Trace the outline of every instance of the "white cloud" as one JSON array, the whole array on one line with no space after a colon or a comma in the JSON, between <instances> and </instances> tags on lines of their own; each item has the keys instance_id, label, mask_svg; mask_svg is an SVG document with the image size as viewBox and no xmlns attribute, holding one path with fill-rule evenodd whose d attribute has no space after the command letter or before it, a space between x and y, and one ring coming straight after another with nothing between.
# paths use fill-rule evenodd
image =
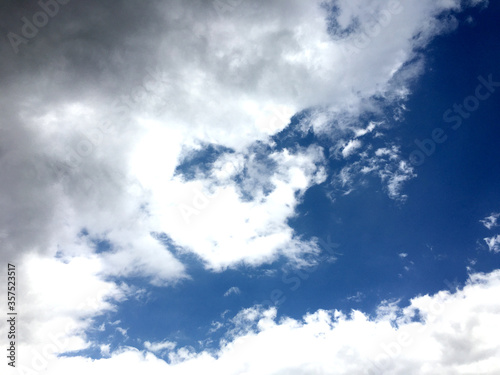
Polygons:
<instances>
[{"instance_id":1,"label":"white cloud","mask_svg":"<svg viewBox=\"0 0 500 375\"><path fill-rule=\"evenodd\" d=\"M125 329L121 327L117 327L116 329L120 334L126 338L128 338L128 337L127 333L128 329Z\"/></svg>"},{"instance_id":2,"label":"white cloud","mask_svg":"<svg viewBox=\"0 0 500 375\"><path fill-rule=\"evenodd\" d=\"M358 291L355 295L347 297L346 299L349 301L360 302L365 298L365 295L362 293Z\"/></svg>"},{"instance_id":3,"label":"white cloud","mask_svg":"<svg viewBox=\"0 0 500 375\"><path fill-rule=\"evenodd\" d=\"M342 151L342 156L345 158L347 158L359 149L362 145L362 144L359 140L355 139L351 140L345 145L345 146Z\"/></svg>"},{"instance_id":4,"label":"white cloud","mask_svg":"<svg viewBox=\"0 0 500 375\"><path fill-rule=\"evenodd\" d=\"M101 345L100 348L101 355L104 357L106 357L110 356L110 344L104 344L106 345Z\"/></svg>"},{"instance_id":5,"label":"white cloud","mask_svg":"<svg viewBox=\"0 0 500 375\"><path fill-rule=\"evenodd\" d=\"M369 133L373 132L373 130L378 126L382 124L380 123L374 122L370 122L366 128L364 129L355 129L355 133L356 137L361 137Z\"/></svg>"},{"instance_id":6,"label":"white cloud","mask_svg":"<svg viewBox=\"0 0 500 375\"><path fill-rule=\"evenodd\" d=\"M499 225L498 222L498 218L500 217L500 213L492 213L491 215L480 221L486 228L491 230L493 228Z\"/></svg>"},{"instance_id":7,"label":"white cloud","mask_svg":"<svg viewBox=\"0 0 500 375\"><path fill-rule=\"evenodd\" d=\"M300 320L285 317L277 322L275 309L263 310L257 307L241 311L234 319L236 329L231 332L232 338L222 342L222 347L216 353L196 352L191 349L181 348L169 354L170 364L160 359L150 352L124 347L111 353L111 357L95 360L79 357L50 359L43 373L54 375L73 373L77 375L92 373L97 375L117 372L127 375L139 371L155 374L168 373L174 375L184 375L203 372L213 374L230 375L243 373L268 375L289 374L377 374L400 375L414 373L425 375L436 374L472 374L496 375L500 370L500 347L498 340L500 321L500 307L497 296L500 292L500 270L487 274L473 274L464 288L453 293L442 291L432 296L426 295L413 298L408 306L402 308L395 302L381 303L376 316L370 317L355 309L348 315L341 312L320 310L306 315ZM169 351L174 346L169 344Z\"/></svg>"},{"instance_id":8,"label":"white cloud","mask_svg":"<svg viewBox=\"0 0 500 375\"><path fill-rule=\"evenodd\" d=\"M145 342L144 343L144 347L149 351L155 353L159 353L167 351L171 351L174 350L177 345L175 342L168 341L154 342L152 343L148 341L147 341Z\"/></svg>"},{"instance_id":9,"label":"white cloud","mask_svg":"<svg viewBox=\"0 0 500 375\"><path fill-rule=\"evenodd\" d=\"M394 199L404 200L408 197L401 193L402 187L405 182L417 176L416 175L413 168L407 162L402 160L399 164L398 168L394 171L390 170L386 168L381 174L382 180L388 179L388 193L390 197Z\"/></svg>"},{"instance_id":10,"label":"white cloud","mask_svg":"<svg viewBox=\"0 0 500 375\"><path fill-rule=\"evenodd\" d=\"M399 257L404 258L405 258L409 255L406 253L401 253L400 252Z\"/></svg>"},{"instance_id":11,"label":"white cloud","mask_svg":"<svg viewBox=\"0 0 500 375\"><path fill-rule=\"evenodd\" d=\"M349 163L341 169L333 179L334 190L342 192L342 194L348 194L359 186L366 185L365 179L367 175L371 174L379 177L386 187L386 191L390 198L399 201L404 201L407 197L403 192L404 184L417 176L414 170L401 156L400 148L396 146L392 146L389 148L379 148L373 152L371 147L367 146L362 152L358 152L359 158Z\"/></svg>"},{"instance_id":12,"label":"white cloud","mask_svg":"<svg viewBox=\"0 0 500 375\"><path fill-rule=\"evenodd\" d=\"M375 155L379 157L383 157L387 156L390 160L396 160L399 158L399 154L400 152L398 147L394 146L390 147L392 148L380 148L375 151Z\"/></svg>"},{"instance_id":13,"label":"white cloud","mask_svg":"<svg viewBox=\"0 0 500 375\"><path fill-rule=\"evenodd\" d=\"M94 328L94 318L116 309L116 304L128 298L135 290L125 284L119 285L110 281L104 281L101 274L103 267L102 261L95 256L87 257L74 257L70 260L48 258L37 255L26 255L16 265L18 285L17 294L19 321L18 327L17 348L20 357L30 358L36 366L42 366L49 361L57 358L57 354L85 349L91 345L85 333ZM6 324L1 323L0 332L6 338ZM6 301L6 292L2 290L0 296Z\"/></svg>"},{"instance_id":14,"label":"white cloud","mask_svg":"<svg viewBox=\"0 0 500 375\"><path fill-rule=\"evenodd\" d=\"M244 262L251 265L274 261L281 254L293 259L303 254L319 251L314 243L302 242L297 239L294 232L287 224L287 219L293 216L301 197L310 186L323 182L326 177L322 164L324 159L322 149L318 147L310 147L293 153L287 151L275 152L269 155L267 164L259 166L259 162L251 157L247 164L247 175L243 177L240 185L210 179L185 181L177 177L163 184L152 186L151 213L158 221L158 231L162 230L179 245L199 255L206 263L208 267L219 270Z\"/></svg>"},{"instance_id":15,"label":"white cloud","mask_svg":"<svg viewBox=\"0 0 500 375\"><path fill-rule=\"evenodd\" d=\"M484 239L488 246L490 251L496 253L500 252L500 235L496 235L496 236L485 238Z\"/></svg>"},{"instance_id":16,"label":"white cloud","mask_svg":"<svg viewBox=\"0 0 500 375\"><path fill-rule=\"evenodd\" d=\"M217 331L223 327L223 324L220 322L213 321L211 324L211 328L209 329L209 333L213 333Z\"/></svg>"},{"instance_id":17,"label":"white cloud","mask_svg":"<svg viewBox=\"0 0 500 375\"><path fill-rule=\"evenodd\" d=\"M241 290L237 287L233 286L234 287L229 288L224 294L225 297L229 296L233 294L237 294L235 295L241 294Z\"/></svg>"}]
</instances>

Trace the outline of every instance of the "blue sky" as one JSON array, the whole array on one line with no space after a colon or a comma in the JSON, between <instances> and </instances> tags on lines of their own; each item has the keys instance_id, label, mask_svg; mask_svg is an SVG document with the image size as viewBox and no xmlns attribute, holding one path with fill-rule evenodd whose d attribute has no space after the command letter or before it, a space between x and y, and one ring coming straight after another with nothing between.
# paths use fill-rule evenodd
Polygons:
<instances>
[{"instance_id":1,"label":"blue sky","mask_svg":"<svg viewBox=\"0 0 500 375\"><path fill-rule=\"evenodd\" d=\"M20 313L17 370L5 364L8 373L59 374L75 368L84 373L134 372L188 374L203 371L212 374L414 374L452 373L497 374L500 370L498 339L500 271L500 161L498 116L500 99L500 5L493 1L331 1L223 2L152 1L148 6L131 0L106 4L74 1L66 4L53 1L8 5L2 15L2 107L5 117L0 126L1 213L0 236L3 263L15 263L19 270L18 308ZM28 36L24 25L31 20L38 30L35 36ZM47 23L35 19L38 10L46 13ZM0 336L6 338L7 326L2 322Z\"/></svg>"}]
</instances>

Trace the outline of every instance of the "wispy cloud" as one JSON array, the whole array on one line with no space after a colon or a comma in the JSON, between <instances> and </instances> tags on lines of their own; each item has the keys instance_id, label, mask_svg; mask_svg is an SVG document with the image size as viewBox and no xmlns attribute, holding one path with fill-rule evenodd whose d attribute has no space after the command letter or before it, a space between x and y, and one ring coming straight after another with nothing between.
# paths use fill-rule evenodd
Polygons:
<instances>
[{"instance_id":1,"label":"wispy cloud","mask_svg":"<svg viewBox=\"0 0 500 375\"><path fill-rule=\"evenodd\" d=\"M359 140L355 139L353 139L348 142L342 150L342 154L344 158L347 158L359 149L362 145L362 144Z\"/></svg>"},{"instance_id":2,"label":"wispy cloud","mask_svg":"<svg viewBox=\"0 0 500 375\"><path fill-rule=\"evenodd\" d=\"M500 235L496 235L496 236L485 238L484 239L490 251L496 253L500 252Z\"/></svg>"},{"instance_id":3,"label":"wispy cloud","mask_svg":"<svg viewBox=\"0 0 500 375\"><path fill-rule=\"evenodd\" d=\"M121 327L117 327L116 330L117 331L121 334L126 338L128 338L128 333L127 335L128 329L125 329Z\"/></svg>"},{"instance_id":4,"label":"wispy cloud","mask_svg":"<svg viewBox=\"0 0 500 375\"><path fill-rule=\"evenodd\" d=\"M492 213L491 215L487 217L480 221L486 228L491 230L493 228L500 225L498 223L498 218L500 217L500 213Z\"/></svg>"},{"instance_id":5,"label":"wispy cloud","mask_svg":"<svg viewBox=\"0 0 500 375\"><path fill-rule=\"evenodd\" d=\"M240 294L241 294L241 290L237 287L233 286L234 287L229 288L224 294L225 297L229 296L233 294L237 295Z\"/></svg>"},{"instance_id":6,"label":"wispy cloud","mask_svg":"<svg viewBox=\"0 0 500 375\"><path fill-rule=\"evenodd\" d=\"M365 295L362 293L358 291L355 295L347 297L346 299L349 301L360 302L365 298Z\"/></svg>"},{"instance_id":7,"label":"wispy cloud","mask_svg":"<svg viewBox=\"0 0 500 375\"><path fill-rule=\"evenodd\" d=\"M167 351L171 351L174 350L177 345L175 342L168 341L154 342L144 341L144 346L148 351L159 354L159 353Z\"/></svg>"},{"instance_id":8,"label":"wispy cloud","mask_svg":"<svg viewBox=\"0 0 500 375\"><path fill-rule=\"evenodd\" d=\"M103 344L105 345L101 345L100 348L101 355L104 357L109 357L110 355L110 344Z\"/></svg>"},{"instance_id":9,"label":"wispy cloud","mask_svg":"<svg viewBox=\"0 0 500 375\"><path fill-rule=\"evenodd\" d=\"M358 187L365 185L366 176L371 175L377 176L384 184L389 197L397 201L404 201L407 197L403 191L405 183L417 176L412 166L402 159L399 146L392 145L384 148L379 148L374 151L369 145L362 152L358 152L357 159L349 162L333 177L332 184L335 190L344 194L348 194Z\"/></svg>"},{"instance_id":10,"label":"wispy cloud","mask_svg":"<svg viewBox=\"0 0 500 375\"><path fill-rule=\"evenodd\" d=\"M403 184L417 176L414 170L408 163L403 160L399 162L399 167L393 170L389 169L385 169L380 173L382 180L387 180L388 196L394 199L403 200L407 199L407 195L402 194Z\"/></svg>"}]
</instances>

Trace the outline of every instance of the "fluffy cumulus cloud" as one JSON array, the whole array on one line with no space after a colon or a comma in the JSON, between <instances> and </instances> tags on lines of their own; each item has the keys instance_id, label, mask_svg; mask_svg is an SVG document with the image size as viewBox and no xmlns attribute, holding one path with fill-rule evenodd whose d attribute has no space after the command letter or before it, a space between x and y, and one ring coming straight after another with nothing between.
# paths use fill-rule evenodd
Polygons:
<instances>
[{"instance_id":1,"label":"fluffy cumulus cloud","mask_svg":"<svg viewBox=\"0 0 500 375\"><path fill-rule=\"evenodd\" d=\"M17 351L30 360L26 362L21 361L19 370L23 373L23 363L29 373L43 369L50 360L55 360L58 353L76 351L88 348L90 344L86 333L95 329L94 319L98 316L115 310L117 304L131 298L139 298L143 291L124 283L117 283L103 280L102 275L104 267L103 262L95 256L74 257L67 260L37 256L28 256L16 267L17 279L22 280L22 287L17 284L17 310L23 313L17 316L18 321L16 335L23 338L17 341ZM3 323L0 329L2 336L7 337L7 326ZM6 292L3 288L0 294L3 299L7 300Z\"/></svg>"},{"instance_id":2,"label":"fluffy cumulus cloud","mask_svg":"<svg viewBox=\"0 0 500 375\"><path fill-rule=\"evenodd\" d=\"M225 375L242 374L326 374L476 374L495 375L500 369L500 346L498 342L500 305L496 297L500 291L500 272L496 271L489 274L473 274L463 289L453 292L445 291L413 298L406 307L400 307L394 302L385 302L380 305L375 316L370 317L359 311L353 311L348 315L339 311L320 310L306 315L300 320L285 317L277 321L275 309L264 310L258 306L243 310L231 320L233 328L216 352L196 352L188 348L177 348L172 342L144 343L144 349L124 347L112 352L109 357L96 360L81 357L45 358L44 367L37 369L38 373L56 375L70 372L78 374L119 372L125 374L132 374L141 371L151 374L191 374L200 372Z\"/></svg>"}]
</instances>

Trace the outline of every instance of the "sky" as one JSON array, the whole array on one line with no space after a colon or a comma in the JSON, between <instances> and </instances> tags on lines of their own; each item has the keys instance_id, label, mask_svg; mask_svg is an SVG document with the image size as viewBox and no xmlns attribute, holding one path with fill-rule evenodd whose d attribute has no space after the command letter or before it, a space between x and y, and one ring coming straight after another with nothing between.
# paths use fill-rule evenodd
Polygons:
<instances>
[{"instance_id":1,"label":"sky","mask_svg":"<svg viewBox=\"0 0 500 375\"><path fill-rule=\"evenodd\" d=\"M146 2L131 0L5 0L0 6L0 264L2 374L192 374L249 375L474 374L500 374L500 127L500 2L493 0L153 0Z\"/></svg>"}]
</instances>

